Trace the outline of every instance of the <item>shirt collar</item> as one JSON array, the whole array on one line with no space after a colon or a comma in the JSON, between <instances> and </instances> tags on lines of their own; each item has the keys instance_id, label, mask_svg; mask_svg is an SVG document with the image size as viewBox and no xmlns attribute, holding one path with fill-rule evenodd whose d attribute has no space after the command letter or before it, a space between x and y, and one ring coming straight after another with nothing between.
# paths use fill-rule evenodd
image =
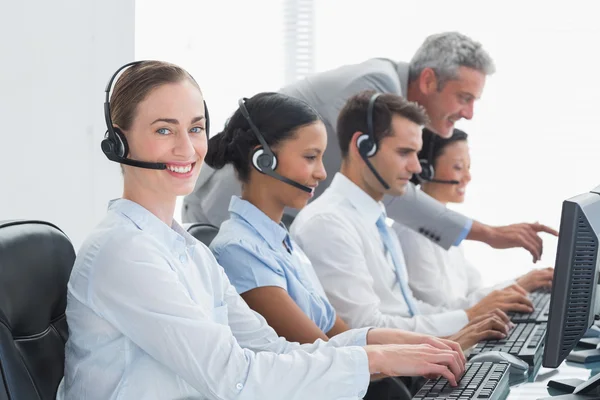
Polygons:
<instances>
[{"instance_id":1,"label":"shirt collar","mask_svg":"<svg viewBox=\"0 0 600 400\"><path fill-rule=\"evenodd\" d=\"M347 199L356 210L358 214L362 216L369 224L375 224L383 212L385 214L385 208L382 202L378 202L376 201L353 182L340 172L337 172L328 190L332 190Z\"/></svg>"},{"instance_id":2,"label":"shirt collar","mask_svg":"<svg viewBox=\"0 0 600 400\"><path fill-rule=\"evenodd\" d=\"M140 230L147 231L158 237L162 242L174 247L177 243L184 244L188 247L194 246L197 242L185 229L174 220L173 220L171 228L155 215L139 204L123 198L109 201L108 210L121 214L133 222Z\"/></svg>"},{"instance_id":3,"label":"shirt collar","mask_svg":"<svg viewBox=\"0 0 600 400\"><path fill-rule=\"evenodd\" d=\"M232 196L229 207L229 212L233 218L238 217L244 220L254 228L260 236L262 236L273 249L281 249L281 245L284 241L290 250L292 250L292 246L287 229L282 224L278 224L270 218L263 212L251 203L236 196Z\"/></svg>"}]
</instances>

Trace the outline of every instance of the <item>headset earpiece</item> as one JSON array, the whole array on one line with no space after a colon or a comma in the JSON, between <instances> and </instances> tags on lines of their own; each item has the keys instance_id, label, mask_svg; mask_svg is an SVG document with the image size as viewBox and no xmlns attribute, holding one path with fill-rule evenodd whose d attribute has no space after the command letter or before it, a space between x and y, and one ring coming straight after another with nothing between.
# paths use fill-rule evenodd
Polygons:
<instances>
[{"instance_id":1,"label":"headset earpiece","mask_svg":"<svg viewBox=\"0 0 600 400\"><path fill-rule=\"evenodd\" d=\"M252 158L252 162L254 167L260 172L264 172L265 170L269 170L274 171L277 166L277 158L273 155L267 154L263 148L257 148L253 153Z\"/></svg>"},{"instance_id":2,"label":"headset earpiece","mask_svg":"<svg viewBox=\"0 0 600 400\"><path fill-rule=\"evenodd\" d=\"M104 154L110 159L115 155L115 145L113 140L111 140L109 136L109 132L107 131L104 138L101 143L101 148Z\"/></svg>"},{"instance_id":3,"label":"headset earpiece","mask_svg":"<svg viewBox=\"0 0 600 400\"><path fill-rule=\"evenodd\" d=\"M357 147L360 153L366 157L372 157L377 151L377 146L375 142L371 138L368 134L361 134L357 139Z\"/></svg>"},{"instance_id":4,"label":"headset earpiece","mask_svg":"<svg viewBox=\"0 0 600 400\"><path fill-rule=\"evenodd\" d=\"M258 171L294 187L307 193L312 193L313 189L278 174L275 170L277 167L277 158L269 146L259 129L253 122L245 105L245 98L243 98L238 100L239 109L242 115L247 121L252 131L261 145L251 155L252 164Z\"/></svg>"},{"instance_id":5,"label":"headset earpiece","mask_svg":"<svg viewBox=\"0 0 600 400\"><path fill-rule=\"evenodd\" d=\"M382 178L370 161L369 158L374 156L377 152L378 148L375 138L374 129L373 113L376 99L382 94L380 93L376 93L370 98L367 110L367 133L364 133L359 136L356 143L360 156L376 178L386 190L389 189L389 185Z\"/></svg>"},{"instance_id":6,"label":"headset earpiece","mask_svg":"<svg viewBox=\"0 0 600 400\"><path fill-rule=\"evenodd\" d=\"M426 159L420 159L421 172L419 175L420 179L421 179L425 181L430 181L434 179L435 172L434 169L433 165Z\"/></svg>"},{"instance_id":7,"label":"headset earpiece","mask_svg":"<svg viewBox=\"0 0 600 400\"><path fill-rule=\"evenodd\" d=\"M126 158L128 154L128 146L127 141L123 133L117 128L113 128L115 141L115 148L116 154L120 157Z\"/></svg>"},{"instance_id":8,"label":"headset earpiece","mask_svg":"<svg viewBox=\"0 0 600 400\"><path fill-rule=\"evenodd\" d=\"M128 146L127 141L125 137L121 131L117 128L113 128L113 134L111 135L109 131L107 131L104 138L101 143L101 149L105 155L114 157L119 158L126 158L128 154Z\"/></svg>"}]
</instances>

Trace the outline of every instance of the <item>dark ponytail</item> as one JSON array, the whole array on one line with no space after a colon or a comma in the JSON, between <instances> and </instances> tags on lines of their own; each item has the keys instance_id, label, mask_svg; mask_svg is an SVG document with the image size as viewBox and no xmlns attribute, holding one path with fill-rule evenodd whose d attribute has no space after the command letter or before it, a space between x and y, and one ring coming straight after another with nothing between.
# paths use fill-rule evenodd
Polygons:
<instances>
[{"instance_id":1,"label":"dark ponytail","mask_svg":"<svg viewBox=\"0 0 600 400\"><path fill-rule=\"evenodd\" d=\"M211 167L215 169L220 169L230 162L231 154L231 135L227 135L225 130L210 138L208 142L208 150L204 162Z\"/></svg>"},{"instance_id":2,"label":"dark ponytail","mask_svg":"<svg viewBox=\"0 0 600 400\"><path fill-rule=\"evenodd\" d=\"M271 148L283 141L292 137L300 127L313 123L320 120L318 113L308 104L298 99L283 94L271 92L258 93L244 103L251 118ZM241 182L248 182L251 166L251 154L254 148L260 144L255 134L251 129L248 122L238 109L234 113L227 123L223 131L212 137L208 143L208 149L205 159L206 164L215 169L220 169L228 164L232 164Z\"/></svg>"}]
</instances>

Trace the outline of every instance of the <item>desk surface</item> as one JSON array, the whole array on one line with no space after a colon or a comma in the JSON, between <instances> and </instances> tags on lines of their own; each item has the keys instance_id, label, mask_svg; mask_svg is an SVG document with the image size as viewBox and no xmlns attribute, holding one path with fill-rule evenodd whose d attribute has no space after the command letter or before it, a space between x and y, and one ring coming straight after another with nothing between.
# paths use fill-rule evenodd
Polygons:
<instances>
[{"instance_id":1,"label":"desk surface","mask_svg":"<svg viewBox=\"0 0 600 400\"><path fill-rule=\"evenodd\" d=\"M565 361L556 369L550 369L542 367L534 374L534 378L530 376L525 382L521 383L511 384L510 391L507 400L532 400L562 394L554 389L548 388L547 384L549 380L566 379L578 379L587 380L598 373L600 373L600 362L585 364L579 364Z\"/></svg>"}]
</instances>

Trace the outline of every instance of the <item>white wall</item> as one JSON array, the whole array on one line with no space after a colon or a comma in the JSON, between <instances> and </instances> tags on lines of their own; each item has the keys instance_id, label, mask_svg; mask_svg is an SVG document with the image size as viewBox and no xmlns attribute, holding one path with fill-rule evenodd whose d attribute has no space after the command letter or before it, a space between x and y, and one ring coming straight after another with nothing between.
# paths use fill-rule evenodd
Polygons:
<instances>
[{"instance_id":1,"label":"white wall","mask_svg":"<svg viewBox=\"0 0 600 400\"><path fill-rule=\"evenodd\" d=\"M104 216L108 199L120 196L122 182L117 164L109 162L99 149L105 130L103 115L104 88L111 74L118 66L134 58L134 0L28 0L3 2L0 29L0 120L0 220L17 218L42 219L55 223L67 233L77 248L90 230Z\"/></svg>"},{"instance_id":2,"label":"white wall","mask_svg":"<svg viewBox=\"0 0 600 400\"><path fill-rule=\"evenodd\" d=\"M258 1L238 0L201 1L195 0L171 0L167 8L163 0L136 0L136 34L135 53L136 59L155 59L167 61L180 65L192 74L202 89L210 114L212 135L221 131L227 118L236 110L238 98L251 97L259 92L278 90L284 84L284 24L282 0L262 0ZM181 197L175 209L175 219L181 221ZM176 21L171 24L164 21Z\"/></svg>"}]
</instances>

